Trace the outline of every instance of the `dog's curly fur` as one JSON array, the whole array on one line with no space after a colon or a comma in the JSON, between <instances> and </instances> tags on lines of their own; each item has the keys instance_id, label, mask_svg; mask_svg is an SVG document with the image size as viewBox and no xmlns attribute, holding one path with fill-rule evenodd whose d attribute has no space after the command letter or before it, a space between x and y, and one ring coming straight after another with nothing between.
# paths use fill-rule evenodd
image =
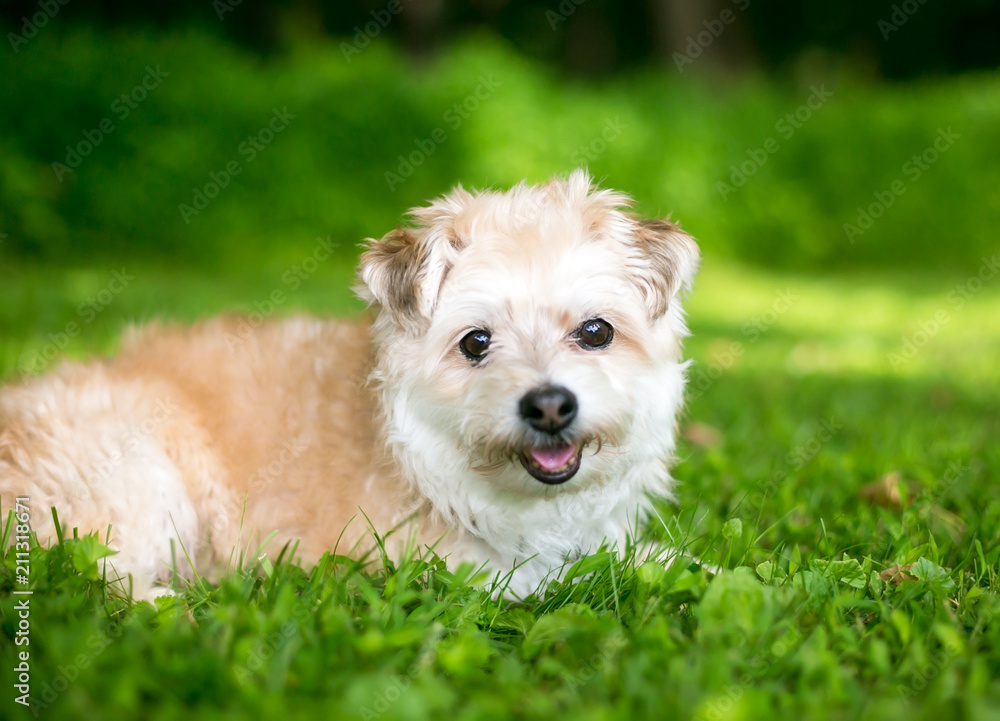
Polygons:
<instances>
[{"instance_id":1,"label":"dog's curly fur","mask_svg":"<svg viewBox=\"0 0 1000 721\"><path fill-rule=\"evenodd\" d=\"M239 318L218 318L187 328L152 326L128 335L119 354L105 361L64 365L55 373L0 390L0 499L10 509L16 497L29 497L39 539L55 537L48 507L55 506L66 527L111 532L112 565L119 575L133 574L136 596L155 595L154 582L165 580L175 540L203 570L221 567L239 542L255 544L275 532L272 545L300 538L299 551L306 562L337 546L361 554L370 550L369 524L389 536L394 554L408 543L431 544L453 561L472 560L504 573L516 566L509 589L519 596L530 592L567 561L607 543L622 546L630 526L647 512L650 496L670 496L676 415L685 383L680 341L687 333L679 297L690 287L698 260L697 245L677 225L665 220L642 221L628 212L629 197L593 187L584 170L565 178L502 192L467 192L460 188L412 214L413 224L371 241L361 259L358 292L375 310L372 323L295 318L261 324L249 334ZM558 428L534 426L523 406L532 390L555 387L573 400L573 416ZM581 325L596 318L614 329L610 344L591 348L580 340ZM489 333L488 351L479 359L459 348L470 330ZM556 479L549 463L579 464Z\"/></svg>"}]
</instances>

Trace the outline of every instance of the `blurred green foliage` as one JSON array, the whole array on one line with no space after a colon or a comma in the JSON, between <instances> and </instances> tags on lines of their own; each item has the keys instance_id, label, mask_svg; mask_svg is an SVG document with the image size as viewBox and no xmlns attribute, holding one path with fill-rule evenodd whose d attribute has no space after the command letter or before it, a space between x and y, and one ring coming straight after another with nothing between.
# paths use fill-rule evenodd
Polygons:
<instances>
[{"instance_id":1,"label":"blurred green foliage","mask_svg":"<svg viewBox=\"0 0 1000 721\"><path fill-rule=\"evenodd\" d=\"M893 85L867 84L845 73L783 81L752 76L728 83L712 82L667 68L642 71L598 85L567 81L487 35L469 39L418 65L377 38L359 52L346 53L340 41L305 44L265 60L200 31L114 33L95 30L48 27L17 54L0 53L0 100L0 228L0 257L8 267L29 263L165 262L230 273L293 262L327 235L351 256L362 238L388 232L406 209L448 190L453 184L506 186L525 178L534 181L586 164L603 184L635 194L642 214L671 214L700 238L705 252L769 266L810 270L892 266L974 270L981 256L996 251L995 230L1000 212L1000 87L995 73ZM904 166L949 128L959 137L915 178ZM893 201L852 244L843 224L858 224L858 209L878 202L877 192ZM185 218L180 205L195 207L196 193L227 174L227 166L240 168L204 209ZM52 163L69 164L67 146L85 152L89 135L100 141L72 172L57 172ZM269 144L262 130L283 109L293 116ZM156 69L162 79L150 90L134 90ZM741 188L732 171L753 169ZM905 189L901 196L890 192L895 180Z\"/></svg>"}]
</instances>

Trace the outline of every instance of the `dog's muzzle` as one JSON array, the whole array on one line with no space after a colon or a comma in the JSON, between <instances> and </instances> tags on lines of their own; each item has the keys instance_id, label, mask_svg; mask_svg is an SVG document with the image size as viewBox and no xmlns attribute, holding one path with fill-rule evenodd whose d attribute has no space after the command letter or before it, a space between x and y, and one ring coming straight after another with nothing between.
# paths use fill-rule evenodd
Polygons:
<instances>
[{"instance_id":1,"label":"dog's muzzle","mask_svg":"<svg viewBox=\"0 0 1000 721\"><path fill-rule=\"evenodd\" d=\"M574 476L580 467L582 444L571 444L557 436L571 425L577 414L578 406L576 396L568 389L562 386L544 385L529 392L520 400L519 409L522 419L535 430L553 437L549 441L523 448L519 453L519 459L528 473L541 482L553 485L564 483Z\"/></svg>"}]
</instances>

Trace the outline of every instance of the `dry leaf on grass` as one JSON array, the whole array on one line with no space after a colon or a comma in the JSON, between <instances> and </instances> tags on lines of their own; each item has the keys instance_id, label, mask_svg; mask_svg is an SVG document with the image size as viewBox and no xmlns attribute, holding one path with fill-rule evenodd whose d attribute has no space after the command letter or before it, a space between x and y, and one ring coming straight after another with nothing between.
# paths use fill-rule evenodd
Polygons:
<instances>
[{"instance_id":1,"label":"dry leaf on grass","mask_svg":"<svg viewBox=\"0 0 1000 721\"><path fill-rule=\"evenodd\" d=\"M682 434L685 440L693 445L706 448L715 447L719 445L723 442L723 436L721 432L714 428L706 424L698 422L692 422L684 427Z\"/></svg>"},{"instance_id":2,"label":"dry leaf on grass","mask_svg":"<svg viewBox=\"0 0 1000 721\"><path fill-rule=\"evenodd\" d=\"M896 470L885 475L881 478L862 487L858 492L859 497L880 506L897 508L901 507L901 496L900 492L901 474Z\"/></svg>"},{"instance_id":3,"label":"dry leaf on grass","mask_svg":"<svg viewBox=\"0 0 1000 721\"><path fill-rule=\"evenodd\" d=\"M904 581L909 581L916 580L916 577L912 576L907 573L915 564L912 563L904 565L897 565L881 572L880 575L881 580L896 586L900 585Z\"/></svg>"}]
</instances>

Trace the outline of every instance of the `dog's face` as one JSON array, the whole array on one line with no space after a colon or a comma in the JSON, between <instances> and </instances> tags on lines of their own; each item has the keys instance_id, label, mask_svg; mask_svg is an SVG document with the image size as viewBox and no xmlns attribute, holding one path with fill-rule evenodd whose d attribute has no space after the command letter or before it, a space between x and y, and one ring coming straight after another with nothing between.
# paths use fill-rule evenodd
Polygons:
<instances>
[{"instance_id":1,"label":"dog's face","mask_svg":"<svg viewBox=\"0 0 1000 721\"><path fill-rule=\"evenodd\" d=\"M459 189L426 208L413 211L417 228L396 230L372 244L361 260L362 296L380 306L376 327L378 373L388 392L387 411L394 420L394 441L441 463L438 471L462 473L494 487L532 496L577 489L621 472L631 452L643 453L658 434L669 438L682 384L679 341L685 332L678 296L690 283L698 261L695 242L667 221L640 221L622 210L630 201L620 194L592 190L588 176L579 170L566 181L473 195Z\"/></svg>"}]
</instances>

